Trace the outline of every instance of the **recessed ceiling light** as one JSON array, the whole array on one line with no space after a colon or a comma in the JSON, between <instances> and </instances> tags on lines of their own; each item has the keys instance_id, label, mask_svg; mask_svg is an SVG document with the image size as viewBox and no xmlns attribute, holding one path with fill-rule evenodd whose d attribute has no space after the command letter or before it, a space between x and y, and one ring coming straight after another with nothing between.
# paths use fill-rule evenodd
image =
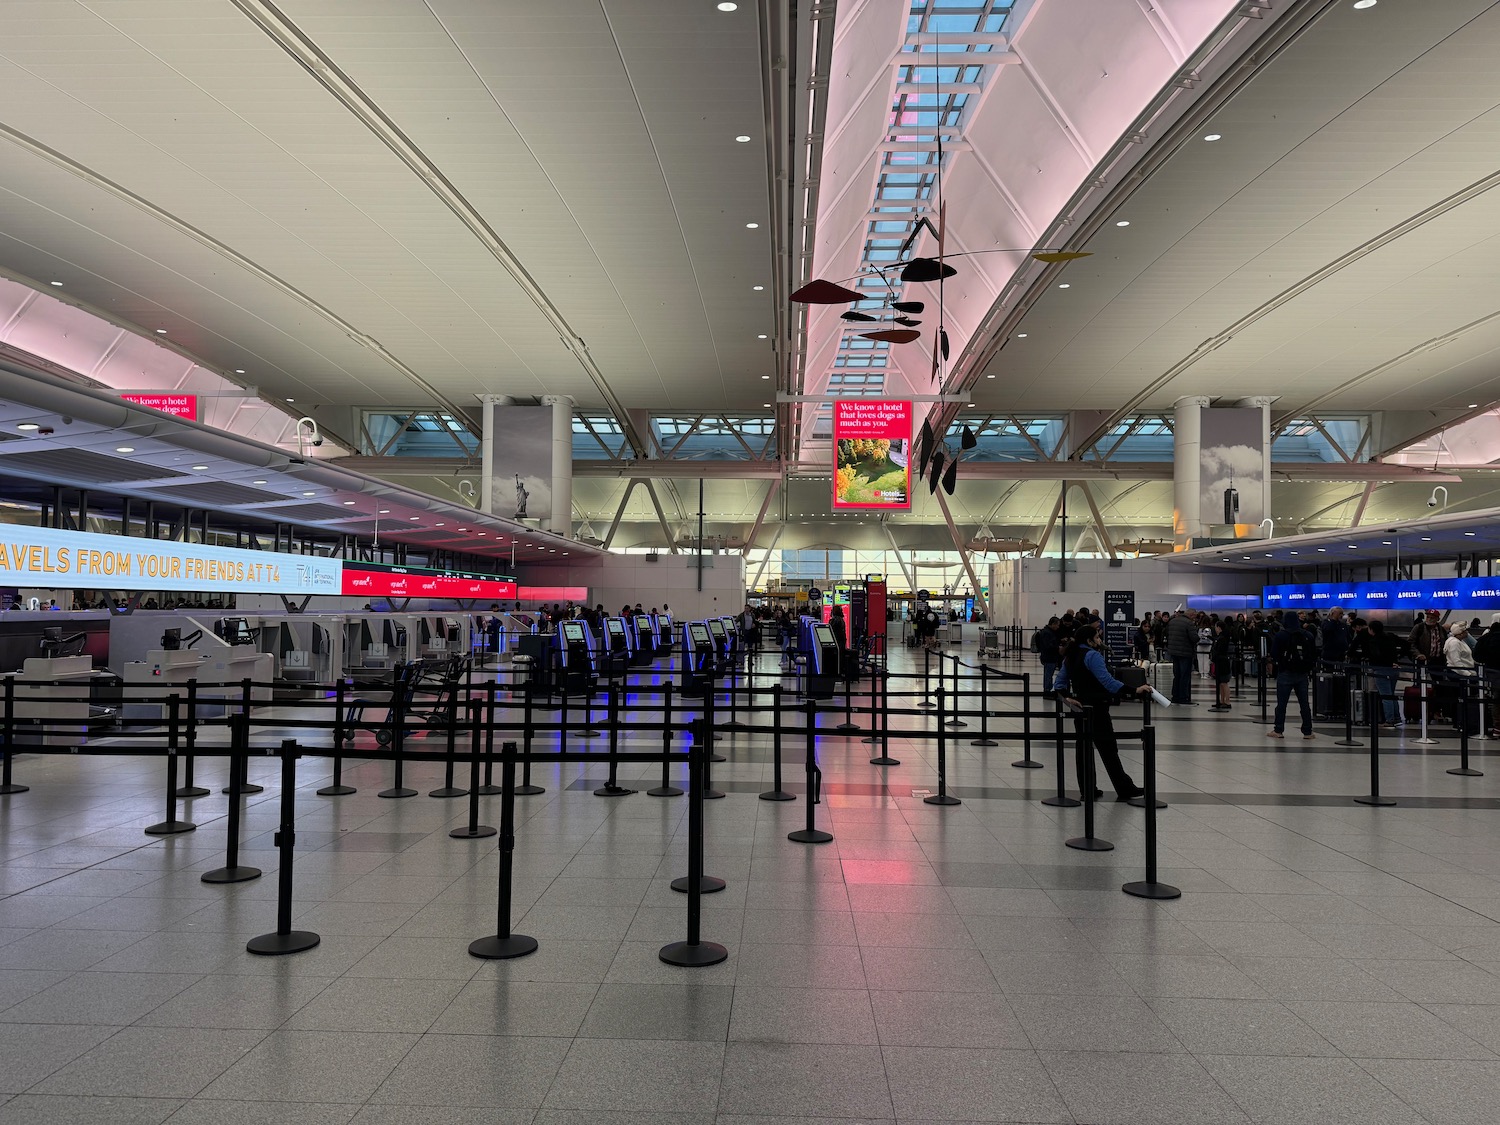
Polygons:
<instances>
[{"instance_id":1,"label":"recessed ceiling light","mask_svg":"<svg viewBox=\"0 0 1500 1125\"><path fill-rule=\"evenodd\" d=\"M746 223L746 229L758 229L759 224L754 222Z\"/></svg>"},{"instance_id":2,"label":"recessed ceiling light","mask_svg":"<svg viewBox=\"0 0 1500 1125\"><path fill-rule=\"evenodd\" d=\"M1468 404L1468 409L1474 409L1478 408L1479 404L1477 403Z\"/></svg>"},{"instance_id":3,"label":"recessed ceiling light","mask_svg":"<svg viewBox=\"0 0 1500 1125\"><path fill-rule=\"evenodd\" d=\"M1120 228L1129 227L1132 223L1128 220L1120 220L1122 221L1117 221L1115 225Z\"/></svg>"},{"instance_id":4,"label":"recessed ceiling light","mask_svg":"<svg viewBox=\"0 0 1500 1125\"><path fill-rule=\"evenodd\" d=\"M380 509L377 514L390 514L390 510L386 509Z\"/></svg>"},{"instance_id":5,"label":"recessed ceiling light","mask_svg":"<svg viewBox=\"0 0 1500 1125\"><path fill-rule=\"evenodd\" d=\"M768 334L758 334L758 339L768 339Z\"/></svg>"},{"instance_id":6,"label":"recessed ceiling light","mask_svg":"<svg viewBox=\"0 0 1500 1125\"><path fill-rule=\"evenodd\" d=\"M487 537L488 533L483 532L479 532L478 535L480 537Z\"/></svg>"},{"instance_id":7,"label":"recessed ceiling light","mask_svg":"<svg viewBox=\"0 0 1500 1125\"><path fill-rule=\"evenodd\" d=\"M470 529L466 527L460 527L456 529L461 532L467 531Z\"/></svg>"},{"instance_id":8,"label":"recessed ceiling light","mask_svg":"<svg viewBox=\"0 0 1500 1125\"><path fill-rule=\"evenodd\" d=\"M971 402L971 403L968 404L971 406L975 405Z\"/></svg>"},{"instance_id":9,"label":"recessed ceiling light","mask_svg":"<svg viewBox=\"0 0 1500 1125\"><path fill-rule=\"evenodd\" d=\"M1467 531L1463 534L1468 537L1473 537L1477 535L1477 533L1472 531Z\"/></svg>"},{"instance_id":10,"label":"recessed ceiling light","mask_svg":"<svg viewBox=\"0 0 1500 1125\"><path fill-rule=\"evenodd\" d=\"M1355 0L1352 6L1355 10L1364 10L1375 6L1378 0Z\"/></svg>"},{"instance_id":11,"label":"recessed ceiling light","mask_svg":"<svg viewBox=\"0 0 1500 1125\"><path fill-rule=\"evenodd\" d=\"M1294 556L1298 554L1298 552L1294 550L1289 552L1289 554Z\"/></svg>"},{"instance_id":12,"label":"recessed ceiling light","mask_svg":"<svg viewBox=\"0 0 1500 1125\"><path fill-rule=\"evenodd\" d=\"M356 501L352 500L348 500L343 502L343 506L352 506L356 504Z\"/></svg>"},{"instance_id":13,"label":"recessed ceiling light","mask_svg":"<svg viewBox=\"0 0 1500 1125\"><path fill-rule=\"evenodd\" d=\"M135 452L135 447L131 446L121 446L116 448L115 452L119 453L126 454Z\"/></svg>"},{"instance_id":14,"label":"recessed ceiling light","mask_svg":"<svg viewBox=\"0 0 1500 1125\"><path fill-rule=\"evenodd\" d=\"M769 403L763 403L763 408L767 408L771 407L771 403L767 402Z\"/></svg>"},{"instance_id":15,"label":"recessed ceiling light","mask_svg":"<svg viewBox=\"0 0 1500 1125\"><path fill-rule=\"evenodd\" d=\"M765 289L765 285L753 285L749 287L754 290L758 293Z\"/></svg>"},{"instance_id":16,"label":"recessed ceiling light","mask_svg":"<svg viewBox=\"0 0 1500 1125\"><path fill-rule=\"evenodd\" d=\"M1222 139L1222 134L1213 133L1204 136L1204 141L1209 142L1214 142Z\"/></svg>"},{"instance_id":17,"label":"recessed ceiling light","mask_svg":"<svg viewBox=\"0 0 1500 1125\"><path fill-rule=\"evenodd\" d=\"M39 425L36 423L31 423L22 423L17 426L17 429L23 431L34 431L39 429Z\"/></svg>"},{"instance_id":18,"label":"recessed ceiling light","mask_svg":"<svg viewBox=\"0 0 1500 1125\"><path fill-rule=\"evenodd\" d=\"M234 373L242 375L246 373L244 369L235 369Z\"/></svg>"},{"instance_id":19,"label":"recessed ceiling light","mask_svg":"<svg viewBox=\"0 0 1500 1125\"><path fill-rule=\"evenodd\" d=\"M167 330L164 328L160 328L156 330L156 334L166 334Z\"/></svg>"},{"instance_id":20,"label":"recessed ceiling light","mask_svg":"<svg viewBox=\"0 0 1500 1125\"><path fill-rule=\"evenodd\" d=\"M209 466L200 464L191 466L192 471L206 471Z\"/></svg>"},{"instance_id":21,"label":"recessed ceiling light","mask_svg":"<svg viewBox=\"0 0 1500 1125\"><path fill-rule=\"evenodd\" d=\"M722 12L731 12L737 10L737 4L731 0L723 0L717 4L718 10Z\"/></svg>"},{"instance_id":22,"label":"recessed ceiling light","mask_svg":"<svg viewBox=\"0 0 1500 1125\"><path fill-rule=\"evenodd\" d=\"M60 285L63 283L59 281L55 281L51 283L54 285Z\"/></svg>"},{"instance_id":23,"label":"recessed ceiling light","mask_svg":"<svg viewBox=\"0 0 1500 1125\"><path fill-rule=\"evenodd\" d=\"M255 479L252 483L256 485L266 485L268 482L264 479Z\"/></svg>"},{"instance_id":24,"label":"recessed ceiling light","mask_svg":"<svg viewBox=\"0 0 1500 1125\"><path fill-rule=\"evenodd\" d=\"M1016 336L1017 339L1023 339L1028 337L1029 333L1017 333Z\"/></svg>"},{"instance_id":25,"label":"recessed ceiling light","mask_svg":"<svg viewBox=\"0 0 1500 1125\"><path fill-rule=\"evenodd\" d=\"M1326 548L1320 548L1322 547L1316 549L1320 553L1326 553Z\"/></svg>"},{"instance_id":26,"label":"recessed ceiling light","mask_svg":"<svg viewBox=\"0 0 1500 1125\"><path fill-rule=\"evenodd\" d=\"M1431 542L1431 537L1424 536L1420 538L1422 542Z\"/></svg>"},{"instance_id":27,"label":"recessed ceiling light","mask_svg":"<svg viewBox=\"0 0 1500 1125\"><path fill-rule=\"evenodd\" d=\"M1347 544L1348 549L1358 549L1357 545L1353 544Z\"/></svg>"},{"instance_id":28,"label":"recessed ceiling light","mask_svg":"<svg viewBox=\"0 0 1500 1125\"><path fill-rule=\"evenodd\" d=\"M995 379L997 376L994 374L989 374L985 378L991 379Z\"/></svg>"},{"instance_id":29,"label":"recessed ceiling light","mask_svg":"<svg viewBox=\"0 0 1500 1125\"><path fill-rule=\"evenodd\" d=\"M1265 554L1265 557L1273 557L1273 554L1269 552Z\"/></svg>"},{"instance_id":30,"label":"recessed ceiling light","mask_svg":"<svg viewBox=\"0 0 1500 1125\"><path fill-rule=\"evenodd\" d=\"M410 522L416 522L420 520L420 516L413 516L408 518Z\"/></svg>"},{"instance_id":31,"label":"recessed ceiling light","mask_svg":"<svg viewBox=\"0 0 1500 1125\"><path fill-rule=\"evenodd\" d=\"M436 527L444 527L446 523L440 521L435 524Z\"/></svg>"},{"instance_id":32,"label":"recessed ceiling light","mask_svg":"<svg viewBox=\"0 0 1500 1125\"><path fill-rule=\"evenodd\" d=\"M736 135L735 140L740 143L745 143L750 141L751 137L747 135Z\"/></svg>"},{"instance_id":33,"label":"recessed ceiling light","mask_svg":"<svg viewBox=\"0 0 1500 1125\"><path fill-rule=\"evenodd\" d=\"M316 495L315 491L305 491L301 494L305 497L311 497Z\"/></svg>"},{"instance_id":34,"label":"recessed ceiling light","mask_svg":"<svg viewBox=\"0 0 1500 1125\"><path fill-rule=\"evenodd\" d=\"M768 375L762 375L760 378L763 380L769 380L771 377Z\"/></svg>"},{"instance_id":35,"label":"recessed ceiling light","mask_svg":"<svg viewBox=\"0 0 1500 1125\"><path fill-rule=\"evenodd\" d=\"M1249 561L1251 557L1249 556L1242 556L1243 560L1248 561Z\"/></svg>"},{"instance_id":36,"label":"recessed ceiling light","mask_svg":"<svg viewBox=\"0 0 1500 1125\"><path fill-rule=\"evenodd\" d=\"M1072 286L1068 283L1060 283L1057 287L1060 289L1068 289Z\"/></svg>"}]
</instances>

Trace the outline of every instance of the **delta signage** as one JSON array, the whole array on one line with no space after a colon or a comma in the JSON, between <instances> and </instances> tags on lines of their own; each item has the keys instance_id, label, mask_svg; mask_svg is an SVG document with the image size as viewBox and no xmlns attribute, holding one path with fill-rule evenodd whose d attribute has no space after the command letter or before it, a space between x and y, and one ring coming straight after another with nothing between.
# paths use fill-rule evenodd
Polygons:
<instances>
[{"instance_id":1,"label":"delta signage","mask_svg":"<svg viewBox=\"0 0 1500 1125\"><path fill-rule=\"evenodd\" d=\"M122 400L176 417L183 418L194 421L198 421L198 396L194 394L170 393L132 393L120 394Z\"/></svg>"},{"instance_id":2,"label":"delta signage","mask_svg":"<svg viewBox=\"0 0 1500 1125\"><path fill-rule=\"evenodd\" d=\"M1459 578L1455 577L1404 581L1379 581L1274 585L1263 587L1263 604L1266 609L1306 610L1331 608L1336 605L1346 609L1416 611L1431 608L1461 610L1500 610L1500 578Z\"/></svg>"},{"instance_id":3,"label":"delta signage","mask_svg":"<svg viewBox=\"0 0 1500 1125\"><path fill-rule=\"evenodd\" d=\"M293 555L6 524L0 524L0 585L25 588L303 595L500 600L516 598L517 584L513 578L350 562L308 555Z\"/></svg>"},{"instance_id":4,"label":"delta signage","mask_svg":"<svg viewBox=\"0 0 1500 1125\"><path fill-rule=\"evenodd\" d=\"M519 587L514 579L495 576L358 562L344 562L342 568L341 593L356 597L431 598L472 599L493 601L515 600Z\"/></svg>"}]
</instances>

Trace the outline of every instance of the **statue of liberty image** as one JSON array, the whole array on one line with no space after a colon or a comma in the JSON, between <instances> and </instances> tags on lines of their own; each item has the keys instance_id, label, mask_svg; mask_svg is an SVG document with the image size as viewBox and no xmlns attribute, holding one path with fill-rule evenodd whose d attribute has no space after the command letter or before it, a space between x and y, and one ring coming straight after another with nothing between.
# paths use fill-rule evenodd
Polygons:
<instances>
[{"instance_id":1,"label":"statue of liberty image","mask_svg":"<svg viewBox=\"0 0 1500 1125\"><path fill-rule=\"evenodd\" d=\"M529 497L529 491L525 486L521 477L518 473L515 477L516 503L515 519L527 519L527 505Z\"/></svg>"}]
</instances>

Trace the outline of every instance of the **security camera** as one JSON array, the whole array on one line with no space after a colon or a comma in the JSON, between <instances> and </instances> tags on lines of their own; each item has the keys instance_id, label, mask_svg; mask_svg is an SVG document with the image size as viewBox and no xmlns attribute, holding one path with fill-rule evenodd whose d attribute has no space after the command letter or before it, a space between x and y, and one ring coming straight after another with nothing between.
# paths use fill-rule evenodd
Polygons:
<instances>
[{"instance_id":1,"label":"security camera","mask_svg":"<svg viewBox=\"0 0 1500 1125\"><path fill-rule=\"evenodd\" d=\"M1430 508L1434 508L1438 506L1438 501L1436 495L1428 497L1427 506Z\"/></svg>"},{"instance_id":2,"label":"security camera","mask_svg":"<svg viewBox=\"0 0 1500 1125\"><path fill-rule=\"evenodd\" d=\"M323 445L323 438L320 433L312 438L312 443L315 447Z\"/></svg>"}]
</instances>

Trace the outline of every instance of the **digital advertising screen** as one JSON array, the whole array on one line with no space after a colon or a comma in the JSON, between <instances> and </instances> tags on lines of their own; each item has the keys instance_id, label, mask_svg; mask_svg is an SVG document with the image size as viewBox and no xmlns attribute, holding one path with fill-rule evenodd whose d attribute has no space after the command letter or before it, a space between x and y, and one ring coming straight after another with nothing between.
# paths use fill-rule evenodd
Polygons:
<instances>
[{"instance_id":1,"label":"digital advertising screen","mask_svg":"<svg viewBox=\"0 0 1500 1125\"><path fill-rule=\"evenodd\" d=\"M913 407L909 400L846 399L833 402L833 507L837 510L891 510L911 508L910 464Z\"/></svg>"},{"instance_id":2,"label":"digital advertising screen","mask_svg":"<svg viewBox=\"0 0 1500 1125\"><path fill-rule=\"evenodd\" d=\"M341 594L359 597L410 597L472 599L494 601L517 598L517 584L514 579L493 575L484 575L373 563L345 561L342 567Z\"/></svg>"}]
</instances>

